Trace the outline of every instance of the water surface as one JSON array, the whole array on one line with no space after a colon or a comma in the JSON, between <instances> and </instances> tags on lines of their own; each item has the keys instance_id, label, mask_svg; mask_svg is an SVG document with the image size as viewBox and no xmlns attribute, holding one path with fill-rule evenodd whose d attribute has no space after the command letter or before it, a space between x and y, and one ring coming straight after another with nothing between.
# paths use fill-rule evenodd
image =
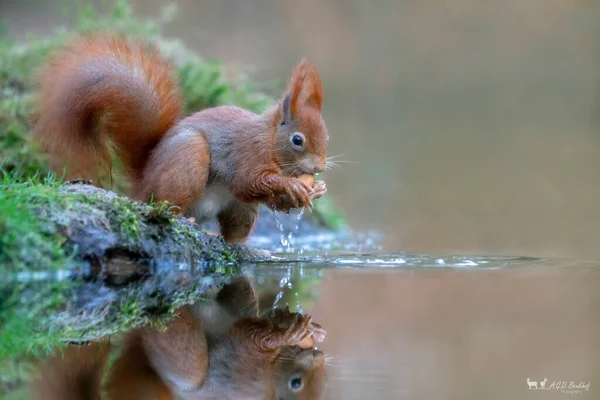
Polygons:
<instances>
[{"instance_id":1,"label":"water surface","mask_svg":"<svg viewBox=\"0 0 600 400\"><path fill-rule=\"evenodd\" d=\"M262 312L287 305L291 311L312 314L315 321L327 330L326 340L317 347L326 354L328 383L327 399L556 399L569 397L597 399L600 378L600 262L519 257L413 255L364 249L378 247L367 238L345 246L356 250L326 251L319 247L315 238L298 239L292 252L276 253L272 262L232 267L232 273L248 276L258 290ZM538 389L529 389L528 380L537 384ZM568 391L568 385L585 385ZM5 372L0 371L0 379L8 379Z\"/></svg>"},{"instance_id":2,"label":"water surface","mask_svg":"<svg viewBox=\"0 0 600 400\"><path fill-rule=\"evenodd\" d=\"M350 253L318 257L309 262L247 266L265 293L278 282L290 307L295 307L297 288L287 286L287 278L304 287L298 303L327 329L327 337L322 348L333 357L329 369L329 399L488 399L568 398L571 394L577 398L597 398L600 376L600 264L595 262L509 257L446 257L372 253ZM528 388L527 380L540 382L547 378L546 388L558 381L591 383L588 390L572 394L550 389L537 394Z\"/></svg>"}]
</instances>

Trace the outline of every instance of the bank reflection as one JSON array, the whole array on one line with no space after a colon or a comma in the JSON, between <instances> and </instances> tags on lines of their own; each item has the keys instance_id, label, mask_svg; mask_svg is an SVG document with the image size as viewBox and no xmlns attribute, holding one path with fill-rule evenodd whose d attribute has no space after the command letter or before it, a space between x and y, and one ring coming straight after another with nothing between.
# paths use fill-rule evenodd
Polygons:
<instances>
[{"instance_id":1,"label":"bank reflection","mask_svg":"<svg viewBox=\"0 0 600 400\"><path fill-rule=\"evenodd\" d=\"M161 399L235 399L240 398L273 399L319 399L324 397L326 386L325 358L323 352L315 347L325 340L325 329L313 320L310 314L290 311L287 307L268 308L267 312L261 313L259 309L260 299L253 283L248 277L239 277L231 280L220 288L208 293L206 299L178 308L165 329L148 326L134 329L119 337L104 338L91 343L73 344L40 363L39 376L32 384L35 399Z\"/></svg>"}]
</instances>

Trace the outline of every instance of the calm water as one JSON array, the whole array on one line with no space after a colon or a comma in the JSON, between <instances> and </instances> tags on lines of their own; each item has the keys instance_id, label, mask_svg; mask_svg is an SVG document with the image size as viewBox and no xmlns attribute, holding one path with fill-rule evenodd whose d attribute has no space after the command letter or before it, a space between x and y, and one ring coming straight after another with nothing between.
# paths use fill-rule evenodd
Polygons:
<instances>
[{"instance_id":1,"label":"calm water","mask_svg":"<svg viewBox=\"0 0 600 400\"><path fill-rule=\"evenodd\" d=\"M566 398L570 394L549 390L537 394L528 389L527 380L542 381L547 378L546 388L557 381L591 382L590 388L574 398L598 398L600 377L600 263L517 258L413 256L377 253L336 255L313 263L250 267L255 278L267 292L268 281L292 276L311 283L307 297L300 301L303 309L310 310L327 331L327 338L322 348L334 357L329 367L329 399L493 399ZM295 301L295 288L282 285L292 307Z\"/></svg>"},{"instance_id":2,"label":"calm water","mask_svg":"<svg viewBox=\"0 0 600 400\"><path fill-rule=\"evenodd\" d=\"M259 291L261 310L287 305L292 311L310 312L327 333L325 341L317 347L327 354L328 399L557 399L570 397L597 399L600 380L600 264L592 262L528 258L414 255L376 252L321 252L316 256L308 252L277 255L279 262L242 265L238 272L249 277ZM528 389L527 378L539 384L546 379L546 388L561 382L590 383L588 387L568 393L553 389Z\"/></svg>"}]
</instances>

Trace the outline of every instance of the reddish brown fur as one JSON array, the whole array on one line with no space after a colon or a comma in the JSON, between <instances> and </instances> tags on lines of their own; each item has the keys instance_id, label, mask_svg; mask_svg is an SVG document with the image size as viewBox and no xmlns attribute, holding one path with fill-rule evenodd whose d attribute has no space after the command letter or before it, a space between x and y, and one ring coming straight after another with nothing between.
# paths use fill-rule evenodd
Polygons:
<instances>
[{"instance_id":1,"label":"reddish brown fur","mask_svg":"<svg viewBox=\"0 0 600 400\"><path fill-rule=\"evenodd\" d=\"M172 73L170 65L161 58L158 51L140 43L131 43L109 35L98 35L76 39L58 53L51 57L49 61L40 71L38 77L39 90L34 115L34 136L51 156L53 165L59 171L63 165L67 167L67 177L80 177L98 179L98 162L101 168L110 168L110 158L107 143L108 137L114 144L116 152L134 181L140 178L150 153L165 133L179 118L182 102L176 80Z\"/></svg>"},{"instance_id":2,"label":"reddish brown fur","mask_svg":"<svg viewBox=\"0 0 600 400\"><path fill-rule=\"evenodd\" d=\"M110 400L130 399L133 393L140 399L175 400L171 388L179 385L194 388L202 385L208 369L207 344L199 322L195 319L188 308L184 307L180 309L177 316L173 317L168 329L163 332L147 328L142 328L129 333L121 356L116 361L107 383L106 392ZM177 382L170 382L172 377L177 377Z\"/></svg>"},{"instance_id":3,"label":"reddish brown fur","mask_svg":"<svg viewBox=\"0 0 600 400\"><path fill-rule=\"evenodd\" d=\"M39 369L41 377L33 382L32 389L33 399L38 400L101 400L100 391L103 373L109 354L110 344L106 342L97 342L86 345L78 346L69 346L55 355Z\"/></svg>"},{"instance_id":4,"label":"reddish brown fur","mask_svg":"<svg viewBox=\"0 0 600 400\"><path fill-rule=\"evenodd\" d=\"M159 162L150 161L146 168L142 178L135 187L136 197L147 202L153 194L157 200L167 200L180 208L180 212L184 213L192 208L195 202L202 197L204 189L207 184L209 173L210 152L205 140L199 135L186 141L169 147L167 157L161 157Z\"/></svg>"},{"instance_id":5,"label":"reddish brown fur","mask_svg":"<svg viewBox=\"0 0 600 400\"><path fill-rule=\"evenodd\" d=\"M323 97L321 80L316 70L306 59L302 59L300 63L294 70L292 74L292 78L288 86L288 91L294 94L291 99L291 111L292 115L298 115L296 114L306 107L312 108L320 113L322 110Z\"/></svg>"},{"instance_id":6,"label":"reddish brown fur","mask_svg":"<svg viewBox=\"0 0 600 400\"><path fill-rule=\"evenodd\" d=\"M152 368L142 344L140 336L135 332L126 338L123 351L115 362L110 374L104 390L106 394L105 398L109 400L128 400L134 398L142 400L176 400L167 386L160 378L157 372Z\"/></svg>"},{"instance_id":7,"label":"reddish brown fur","mask_svg":"<svg viewBox=\"0 0 600 400\"><path fill-rule=\"evenodd\" d=\"M282 210L312 206L312 200L326 194L324 182L317 182L311 187L296 178L303 174L314 174L324 170L329 137L321 113L323 98L322 83L315 68L304 60L295 68L287 88L277 105L260 116L233 106L218 107L201 111L185 119L178 120L182 102L176 83L169 66L155 50L108 35L98 35L78 39L52 57L39 74L39 90L34 122L34 136L50 154L55 169L67 168L67 177L99 179L101 167L110 168L109 143L114 144L116 154L123 162L133 185L133 197L140 200L166 200L178 207L181 214L189 214L196 206L202 214L199 218L218 217L224 238L231 242L243 242L251 232L257 216L258 203L263 202ZM204 202L207 190L218 191L221 186L226 186L234 201L219 192L219 209L210 208ZM298 134L303 135L304 141L302 148L294 147L291 139Z\"/></svg>"}]
</instances>

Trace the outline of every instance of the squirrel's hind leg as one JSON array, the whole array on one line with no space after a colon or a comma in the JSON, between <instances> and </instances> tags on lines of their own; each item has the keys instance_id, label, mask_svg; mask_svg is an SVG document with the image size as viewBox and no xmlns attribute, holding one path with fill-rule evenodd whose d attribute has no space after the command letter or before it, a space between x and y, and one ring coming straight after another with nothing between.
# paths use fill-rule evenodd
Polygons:
<instances>
[{"instance_id":1,"label":"squirrel's hind leg","mask_svg":"<svg viewBox=\"0 0 600 400\"><path fill-rule=\"evenodd\" d=\"M170 321L166 331L157 330L147 327L140 330L140 334L144 352L148 359L151 367L166 385L176 394L192 393L201 388L206 378L209 366L208 355L208 346L201 319L197 319L191 307L184 306L177 309L176 313Z\"/></svg>"},{"instance_id":2,"label":"squirrel's hind leg","mask_svg":"<svg viewBox=\"0 0 600 400\"><path fill-rule=\"evenodd\" d=\"M225 240L230 243L242 243L246 241L253 229L258 215L258 203L242 203L236 200L228 207L219 213L218 217L221 233Z\"/></svg>"},{"instance_id":3,"label":"squirrel's hind leg","mask_svg":"<svg viewBox=\"0 0 600 400\"><path fill-rule=\"evenodd\" d=\"M259 302L258 295L254 286L249 278L244 276L233 278L231 282L223 286L217 295L216 300L221 306L228 310L230 314L238 319L246 317L257 317L259 310Z\"/></svg>"},{"instance_id":4,"label":"squirrel's hind leg","mask_svg":"<svg viewBox=\"0 0 600 400\"><path fill-rule=\"evenodd\" d=\"M158 374L153 368L143 347L142 340L139 334L140 330L135 330L127 334L122 349L114 363L109 373L105 388L104 398L112 400L126 400L131 399L133 395L138 399L175 400L171 391L161 379Z\"/></svg>"},{"instance_id":5,"label":"squirrel's hind leg","mask_svg":"<svg viewBox=\"0 0 600 400\"><path fill-rule=\"evenodd\" d=\"M183 130L161 141L152 154L145 169L144 175L138 185L136 196L143 201L161 201L165 200L179 208L176 213L183 215L192 208L203 195L207 185L210 169L210 153L207 141L201 133L187 130Z\"/></svg>"}]
</instances>

